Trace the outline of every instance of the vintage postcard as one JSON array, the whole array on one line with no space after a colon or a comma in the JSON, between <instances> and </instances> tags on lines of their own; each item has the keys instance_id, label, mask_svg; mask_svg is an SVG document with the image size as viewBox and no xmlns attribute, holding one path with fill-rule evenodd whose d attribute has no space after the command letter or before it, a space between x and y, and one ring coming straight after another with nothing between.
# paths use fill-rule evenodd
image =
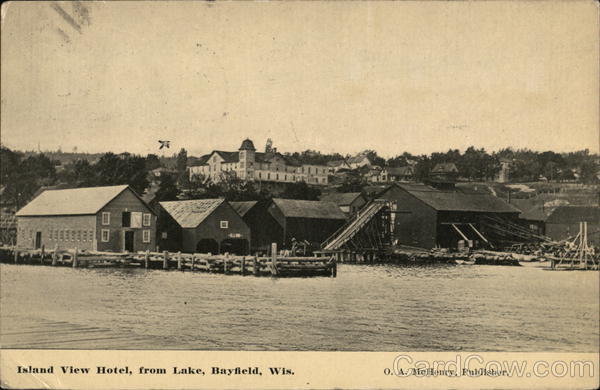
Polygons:
<instances>
[{"instance_id":1,"label":"vintage postcard","mask_svg":"<svg viewBox=\"0 0 600 390\"><path fill-rule=\"evenodd\" d=\"M584 1L14 1L1 4L0 381L1 388L71 389L490 388L597 388L599 383L600 218L599 3Z\"/></svg>"}]
</instances>

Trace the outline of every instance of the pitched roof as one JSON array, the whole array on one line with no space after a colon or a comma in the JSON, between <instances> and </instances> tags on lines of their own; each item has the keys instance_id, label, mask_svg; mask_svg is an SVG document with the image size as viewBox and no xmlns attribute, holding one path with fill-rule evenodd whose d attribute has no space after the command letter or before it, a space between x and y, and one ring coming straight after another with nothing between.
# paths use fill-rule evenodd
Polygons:
<instances>
[{"instance_id":1,"label":"pitched roof","mask_svg":"<svg viewBox=\"0 0 600 390\"><path fill-rule=\"evenodd\" d=\"M47 190L43 192L15 214L18 216L33 216L56 215L88 215L95 214L128 187L127 185L119 185L115 186L94 187L67 189Z\"/></svg>"},{"instance_id":2,"label":"pitched roof","mask_svg":"<svg viewBox=\"0 0 600 390\"><path fill-rule=\"evenodd\" d=\"M217 199L205 199L191 200L177 201L159 202L163 209L183 228L195 228L199 225L219 206L224 202L224 199L221 198Z\"/></svg>"},{"instance_id":3,"label":"pitched roof","mask_svg":"<svg viewBox=\"0 0 600 390\"><path fill-rule=\"evenodd\" d=\"M388 174L392 175L405 176L410 176L414 174L414 171L412 167L408 166L404 166L402 167L386 167L385 170Z\"/></svg>"},{"instance_id":4,"label":"pitched roof","mask_svg":"<svg viewBox=\"0 0 600 390\"><path fill-rule=\"evenodd\" d=\"M349 163L358 163L364 160L366 158L371 164L371 161L366 154L359 154L359 155L352 157L348 158L347 161Z\"/></svg>"},{"instance_id":5,"label":"pitched roof","mask_svg":"<svg viewBox=\"0 0 600 390\"><path fill-rule=\"evenodd\" d=\"M257 201L231 201L233 202L229 202L229 203L239 215L243 217L248 211L258 203Z\"/></svg>"},{"instance_id":6,"label":"pitched roof","mask_svg":"<svg viewBox=\"0 0 600 390\"><path fill-rule=\"evenodd\" d=\"M547 217L546 222L548 224L558 224L563 223L567 224L576 223L584 221L596 223L599 223L600 219L600 206L559 206Z\"/></svg>"},{"instance_id":7,"label":"pitched roof","mask_svg":"<svg viewBox=\"0 0 600 390\"><path fill-rule=\"evenodd\" d=\"M330 167L336 167L344 165L348 165L346 161L344 160L334 160L332 161L328 161L326 165Z\"/></svg>"},{"instance_id":8,"label":"pitched roof","mask_svg":"<svg viewBox=\"0 0 600 390\"><path fill-rule=\"evenodd\" d=\"M434 173L456 173L459 171L454 163L439 163L434 166L434 167L431 172Z\"/></svg>"},{"instance_id":9,"label":"pitched roof","mask_svg":"<svg viewBox=\"0 0 600 390\"><path fill-rule=\"evenodd\" d=\"M544 209L542 205L538 205L531 208L521 213L519 216L520 219L531 221L545 221L548 217L544 211Z\"/></svg>"},{"instance_id":10,"label":"pitched roof","mask_svg":"<svg viewBox=\"0 0 600 390\"><path fill-rule=\"evenodd\" d=\"M277 199L277 198L272 201L281 211L285 217L321 219L347 219L344 214L336 204L332 202L320 201L297 200L289 199Z\"/></svg>"},{"instance_id":11,"label":"pitched roof","mask_svg":"<svg viewBox=\"0 0 600 390\"><path fill-rule=\"evenodd\" d=\"M455 211L478 212L515 213L520 213L520 210L499 198L489 194L473 192L464 192L459 188L452 190L442 190L423 184L404 184L396 183L394 184L428 205L438 211Z\"/></svg>"},{"instance_id":12,"label":"pitched roof","mask_svg":"<svg viewBox=\"0 0 600 390\"><path fill-rule=\"evenodd\" d=\"M340 193L335 192L323 195L320 199L321 201L332 202L340 206L350 205L357 198L361 196L361 192L345 193Z\"/></svg>"}]
</instances>

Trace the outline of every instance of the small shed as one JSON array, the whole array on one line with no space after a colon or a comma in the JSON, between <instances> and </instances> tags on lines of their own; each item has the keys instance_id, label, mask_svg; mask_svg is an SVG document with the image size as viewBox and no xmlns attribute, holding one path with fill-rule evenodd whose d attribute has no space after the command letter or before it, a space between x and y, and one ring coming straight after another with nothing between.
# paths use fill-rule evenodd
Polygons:
<instances>
[{"instance_id":1,"label":"small shed","mask_svg":"<svg viewBox=\"0 0 600 390\"><path fill-rule=\"evenodd\" d=\"M44 191L16 213L18 230L17 235L17 246L25 248L40 248L79 249L120 252L154 250L156 245L156 213L127 185L51 190Z\"/></svg>"},{"instance_id":2,"label":"small shed","mask_svg":"<svg viewBox=\"0 0 600 390\"><path fill-rule=\"evenodd\" d=\"M366 199L360 192L344 193L332 192L334 193L325 194L319 199L322 201L335 203L340 209L343 212L347 215L353 215L361 209L366 203Z\"/></svg>"},{"instance_id":3,"label":"small shed","mask_svg":"<svg viewBox=\"0 0 600 390\"><path fill-rule=\"evenodd\" d=\"M334 202L285 199L276 199L272 200L271 204L268 208L269 212L282 228L282 235L279 241L286 248L291 248L292 238L301 241L306 240L314 246L318 246L343 225L346 221L346 216Z\"/></svg>"},{"instance_id":4,"label":"small shed","mask_svg":"<svg viewBox=\"0 0 600 390\"><path fill-rule=\"evenodd\" d=\"M199 199L193 200L159 202L159 219L158 240L161 250L178 251L190 253L196 252L205 253L228 253L244 255L249 253L250 243L250 229L241 217L230 204L223 199Z\"/></svg>"},{"instance_id":5,"label":"small shed","mask_svg":"<svg viewBox=\"0 0 600 390\"><path fill-rule=\"evenodd\" d=\"M600 247L600 206L559 206L546 218L546 235L557 241L566 239L573 238L579 233L580 227L580 222L587 222L588 240L588 244L596 247Z\"/></svg>"},{"instance_id":6,"label":"small shed","mask_svg":"<svg viewBox=\"0 0 600 390\"><path fill-rule=\"evenodd\" d=\"M283 228L268 211L268 203L256 201L232 201L230 204L242 218L250 228L251 246L251 252L255 253L259 252L268 253L271 243L275 242L281 247L282 244Z\"/></svg>"}]
</instances>

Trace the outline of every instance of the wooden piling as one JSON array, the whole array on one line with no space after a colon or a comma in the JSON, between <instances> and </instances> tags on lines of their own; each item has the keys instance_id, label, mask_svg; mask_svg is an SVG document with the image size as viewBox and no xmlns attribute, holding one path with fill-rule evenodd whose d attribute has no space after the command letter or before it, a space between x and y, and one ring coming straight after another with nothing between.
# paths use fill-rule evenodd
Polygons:
<instances>
[{"instance_id":1,"label":"wooden piling","mask_svg":"<svg viewBox=\"0 0 600 390\"><path fill-rule=\"evenodd\" d=\"M58 258L57 253L58 249L56 246L55 249L52 255L52 261L51 265L54 266L56 266L57 262L57 256Z\"/></svg>"},{"instance_id":2,"label":"wooden piling","mask_svg":"<svg viewBox=\"0 0 600 390\"><path fill-rule=\"evenodd\" d=\"M278 275L277 274L277 243L272 243L271 246L271 274L274 276Z\"/></svg>"},{"instance_id":3,"label":"wooden piling","mask_svg":"<svg viewBox=\"0 0 600 390\"><path fill-rule=\"evenodd\" d=\"M18 262L19 253L18 250L15 250L14 253L14 263L17 264Z\"/></svg>"},{"instance_id":4,"label":"wooden piling","mask_svg":"<svg viewBox=\"0 0 600 390\"><path fill-rule=\"evenodd\" d=\"M182 270L182 258L180 250L178 253L177 251L177 268L178 270Z\"/></svg>"},{"instance_id":5,"label":"wooden piling","mask_svg":"<svg viewBox=\"0 0 600 390\"><path fill-rule=\"evenodd\" d=\"M336 276L337 278L337 263L334 259L331 269L331 276L335 278Z\"/></svg>"},{"instance_id":6,"label":"wooden piling","mask_svg":"<svg viewBox=\"0 0 600 390\"><path fill-rule=\"evenodd\" d=\"M228 274L229 268L229 255L230 254L226 253L223 262L223 270L224 274Z\"/></svg>"},{"instance_id":7,"label":"wooden piling","mask_svg":"<svg viewBox=\"0 0 600 390\"><path fill-rule=\"evenodd\" d=\"M191 271L194 271L195 267L195 258L196 258L195 254L192 254L190 268Z\"/></svg>"},{"instance_id":8,"label":"wooden piling","mask_svg":"<svg viewBox=\"0 0 600 390\"><path fill-rule=\"evenodd\" d=\"M72 267L75 268L78 266L78 250L77 246L74 250L73 256L72 259Z\"/></svg>"},{"instance_id":9,"label":"wooden piling","mask_svg":"<svg viewBox=\"0 0 600 390\"><path fill-rule=\"evenodd\" d=\"M40 264L43 264L44 263L45 251L45 246L42 245L41 249L40 260Z\"/></svg>"},{"instance_id":10,"label":"wooden piling","mask_svg":"<svg viewBox=\"0 0 600 390\"><path fill-rule=\"evenodd\" d=\"M145 269L148 269L149 267L149 250L146 250L145 254L144 255L144 265Z\"/></svg>"},{"instance_id":11,"label":"wooden piling","mask_svg":"<svg viewBox=\"0 0 600 390\"><path fill-rule=\"evenodd\" d=\"M259 276L259 266L260 268L258 256L254 256L253 261L253 275L255 276Z\"/></svg>"},{"instance_id":12,"label":"wooden piling","mask_svg":"<svg viewBox=\"0 0 600 390\"><path fill-rule=\"evenodd\" d=\"M245 274L245 257L244 255L241 259L240 266L240 272L243 277Z\"/></svg>"},{"instance_id":13,"label":"wooden piling","mask_svg":"<svg viewBox=\"0 0 600 390\"><path fill-rule=\"evenodd\" d=\"M167 269L169 268L168 259L169 261L168 255L168 251L164 251L163 254L163 269Z\"/></svg>"}]
</instances>

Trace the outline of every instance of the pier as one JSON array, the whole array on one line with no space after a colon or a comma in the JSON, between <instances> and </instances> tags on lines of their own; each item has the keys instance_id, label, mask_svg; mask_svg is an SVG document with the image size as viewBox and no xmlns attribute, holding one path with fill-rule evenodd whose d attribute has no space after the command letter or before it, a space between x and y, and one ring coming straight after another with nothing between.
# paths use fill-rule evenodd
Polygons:
<instances>
[{"instance_id":1,"label":"pier","mask_svg":"<svg viewBox=\"0 0 600 390\"><path fill-rule=\"evenodd\" d=\"M285 277L304 276L337 276L337 263L335 257L306 257L284 256L277 255L277 249L274 244L271 257L247 256L235 256L227 254L215 255L210 253L152 252L121 253L62 249L57 248L49 252L43 249L29 249L13 247L0 247L0 261L5 263L24 264L33 264L51 266L67 266L75 268L120 267L134 267L141 268L244 275Z\"/></svg>"}]
</instances>

